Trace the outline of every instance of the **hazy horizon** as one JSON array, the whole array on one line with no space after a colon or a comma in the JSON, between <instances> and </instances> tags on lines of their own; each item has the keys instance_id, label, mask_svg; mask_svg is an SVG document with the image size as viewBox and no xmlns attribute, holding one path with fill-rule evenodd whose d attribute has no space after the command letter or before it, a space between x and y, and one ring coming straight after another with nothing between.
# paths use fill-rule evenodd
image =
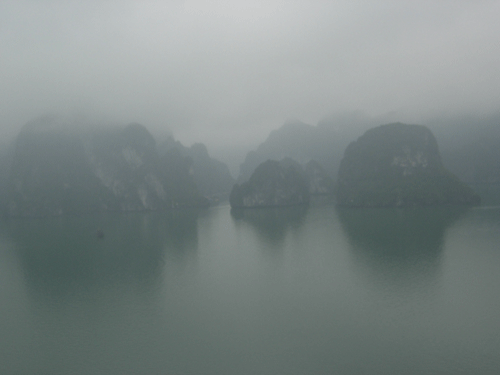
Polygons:
<instances>
[{"instance_id":1,"label":"hazy horizon","mask_svg":"<svg viewBox=\"0 0 500 375\"><path fill-rule=\"evenodd\" d=\"M423 123L432 116L489 115L500 111L499 26L500 3L492 1L441 1L405 2L384 0L377 2L355 1L318 2L292 1L217 1L213 2L181 1L117 2L3 1L0 5L0 75L2 82L0 101L0 136L13 137L26 122L49 112L70 117L80 116L103 122L142 123L156 136L170 132L186 146L204 142L213 156L220 158L223 153L235 163L287 120L296 119L312 125L329 116L359 111L369 118L389 118L400 121Z\"/></svg>"}]
</instances>

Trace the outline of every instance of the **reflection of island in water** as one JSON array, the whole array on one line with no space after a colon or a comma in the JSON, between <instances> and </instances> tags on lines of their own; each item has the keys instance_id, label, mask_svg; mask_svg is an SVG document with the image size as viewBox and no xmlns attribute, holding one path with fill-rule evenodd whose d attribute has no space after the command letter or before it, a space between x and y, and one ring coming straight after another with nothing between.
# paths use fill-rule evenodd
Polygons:
<instances>
[{"instance_id":1,"label":"reflection of island in water","mask_svg":"<svg viewBox=\"0 0 500 375\"><path fill-rule=\"evenodd\" d=\"M197 250L197 210L184 210L182 211L118 214L87 215L79 217L64 217L22 220L16 219L7 221L7 229L9 237L14 240L16 252L22 265L29 290L45 297L63 298L103 287L107 285L138 284L147 287L156 283L161 273L163 264L170 259L178 260ZM102 239L98 235L98 229L102 230Z\"/></svg>"},{"instance_id":2,"label":"reflection of island in water","mask_svg":"<svg viewBox=\"0 0 500 375\"><path fill-rule=\"evenodd\" d=\"M372 280L380 280L391 283L398 287L435 279L439 271L445 233L446 229L462 215L468 209L461 207L416 207L414 208L365 208L337 208L338 215L351 245L352 255L356 264L366 276Z\"/></svg>"},{"instance_id":3,"label":"reflection of island in water","mask_svg":"<svg viewBox=\"0 0 500 375\"><path fill-rule=\"evenodd\" d=\"M274 248L278 248L282 246L286 236L289 231L295 231L303 225L308 209L307 205L296 205L298 206L277 207L242 209L231 209L231 216L236 224L244 223L249 225L256 232L259 237L266 245Z\"/></svg>"}]
</instances>

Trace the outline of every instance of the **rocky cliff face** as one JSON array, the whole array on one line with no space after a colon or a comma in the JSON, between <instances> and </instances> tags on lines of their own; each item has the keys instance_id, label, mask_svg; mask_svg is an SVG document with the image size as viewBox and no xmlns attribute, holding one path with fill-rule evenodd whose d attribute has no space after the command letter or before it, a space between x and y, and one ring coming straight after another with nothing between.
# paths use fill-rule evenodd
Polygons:
<instances>
[{"instance_id":1,"label":"rocky cliff face","mask_svg":"<svg viewBox=\"0 0 500 375\"><path fill-rule=\"evenodd\" d=\"M27 124L17 138L8 185L8 195L7 212L14 216L40 216L84 213L110 210L124 211L158 210L176 207L204 205L206 201L198 192L184 159L167 155L161 158L156 151L154 140L146 128L138 124L132 124L121 128L78 131L49 118Z\"/></svg>"},{"instance_id":2,"label":"rocky cliff face","mask_svg":"<svg viewBox=\"0 0 500 375\"><path fill-rule=\"evenodd\" d=\"M214 200L220 198L227 199L235 181L231 175L228 166L222 162L210 157L206 146L201 143L197 143L188 148L184 146L179 142L170 137L168 140L159 145L159 150L161 155L170 152L177 152L181 155L190 159L191 163L191 169L194 180L201 194Z\"/></svg>"},{"instance_id":3,"label":"rocky cliff face","mask_svg":"<svg viewBox=\"0 0 500 375\"><path fill-rule=\"evenodd\" d=\"M306 176L308 183L308 187L310 195L327 195L333 193L333 182L331 178L317 161L311 160L304 167L304 172Z\"/></svg>"},{"instance_id":4,"label":"rocky cliff face","mask_svg":"<svg viewBox=\"0 0 500 375\"><path fill-rule=\"evenodd\" d=\"M235 184L230 195L230 203L232 208L253 207L287 206L301 204L307 204L309 201L309 193L307 181L302 171L294 165L286 166L277 161L269 160L257 166L255 171L247 182L240 184Z\"/></svg>"},{"instance_id":5,"label":"rocky cliff face","mask_svg":"<svg viewBox=\"0 0 500 375\"><path fill-rule=\"evenodd\" d=\"M356 141L351 143L347 148L340 165L338 177L337 201L339 205L353 206L398 206L421 205L458 204L478 204L480 199L471 189L443 167L436 140L430 130L424 126L395 123L374 128L368 131Z\"/></svg>"}]
</instances>

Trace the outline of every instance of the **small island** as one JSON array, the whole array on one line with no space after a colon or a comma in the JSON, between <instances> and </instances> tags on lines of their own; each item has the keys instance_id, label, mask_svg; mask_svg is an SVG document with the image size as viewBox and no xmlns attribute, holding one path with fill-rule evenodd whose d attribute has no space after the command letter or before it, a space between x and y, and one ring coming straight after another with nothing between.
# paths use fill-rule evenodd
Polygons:
<instances>
[{"instance_id":1,"label":"small island","mask_svg":"<svg viewBox=\"0 0 500 375\"><path fill-rule=\"evenodd\" d=\"M250 208L280 206L289 206L309 203L310 196L309 191L308 182L299 165L287 162L283 163L273 160L269 160L260 164L255 170L248 181L241 184L235 184L230 195L230 204L232 208Z\"/></svg>"},{"instance_id":2,"label":"small island","mask_svg":"<svg viewBox=\"0 0 500 375\"><path fill-rule=\"evenodd\" d=\"M435 137L427 127L419 125L410 125L399 123L393 123L371 129L348 146L340 165L337 184L337 204L341 206L360 207L388 207L450 205L480 205L480 197L469 187L463 183L443 166Z\"/></svg>"}]
</instances>

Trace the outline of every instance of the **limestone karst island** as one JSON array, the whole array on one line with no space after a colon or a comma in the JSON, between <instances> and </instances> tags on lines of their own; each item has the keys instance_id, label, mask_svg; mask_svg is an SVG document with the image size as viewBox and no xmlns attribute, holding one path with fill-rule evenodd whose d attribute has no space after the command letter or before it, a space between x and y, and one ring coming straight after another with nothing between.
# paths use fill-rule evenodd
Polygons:
<instances>
[{"instance_id":1,"label":"limestone karst island","mask_svg":"<svg viewBox=\"0 0 500 375\"><path fill-rule=\"evenodd\" d=\"M457 204L476 205L480 203L480 198L472 189L463 183L443 166L439 152L437 141L429 129L424 126L395 123L377 127L369 130L356 141L351 143L346 150L338 171L337 201L338 205L357 207L381 207L421 205L423 206L448 204L453 205Z\"/></svg>"},{"instance_id":2,"label":"limestone karst island","mask_svg":"<svg viewBox=\"0 0 500 375\"><path fill-rule=\"evenodd\" d=\"M313 196L326 195L339 205L350 207L389 207L451 205L476 205L480 203L480 196L444 166L438 147L438 143L430 129L424 126L395 123L371 128L357 139L328 136L324 129L308 126L304 133L303 124L287 125L281 130L272 132L270 138L256 151L250 152L242 167L244 171L236 183L225 164L210 157L204 144L199 143L187 148L171 137L159 144L142 124L131 124L126 126L73 128L53 118L47 117L28 123L20 132L11 151L8 172L3 171L2 180L6 192L2 193L6 213L11 216L36 217L109 211L153 211L192 207L203 207L228 200L232 208L253 208L307 205ZM311 139L321 139L321 147L315 147ZM279 143L282 134L287 145L288 149ZM251 168L253 162L266 159ZM330 153L326 145L331 142ZM293 137L296 131L301 137ZM313 133L321 130L320 136Z\"/></svg>"}]
</instances>

